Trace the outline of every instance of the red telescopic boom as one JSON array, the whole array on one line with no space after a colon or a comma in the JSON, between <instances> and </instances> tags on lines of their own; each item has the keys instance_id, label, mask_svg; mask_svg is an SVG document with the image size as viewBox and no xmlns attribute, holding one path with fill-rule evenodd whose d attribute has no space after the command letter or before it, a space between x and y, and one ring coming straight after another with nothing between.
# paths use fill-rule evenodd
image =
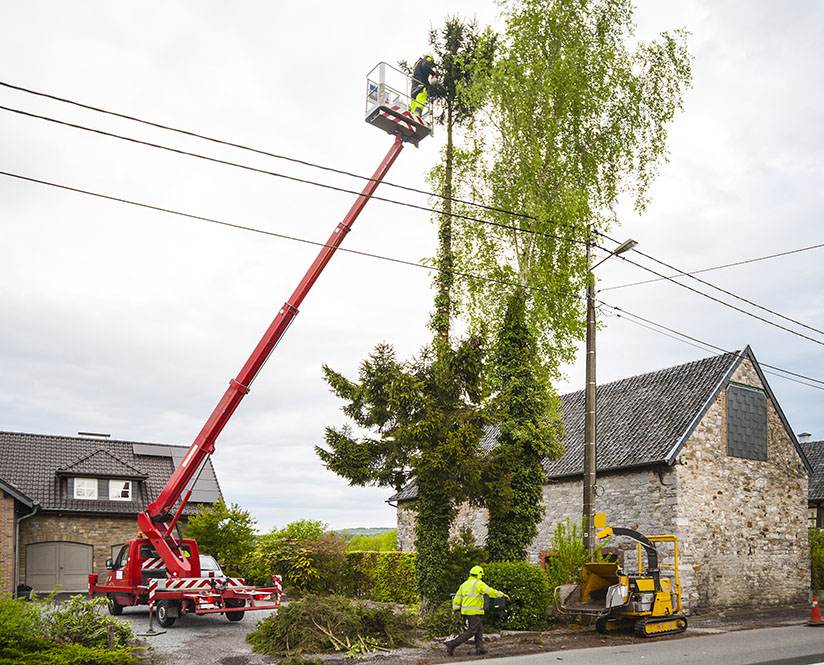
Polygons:
<instances>
[{"instance_id":1,"label":"red telescopic boom","mask_svg":"<svg viewBox=\"0 0 824 665\"><path fill-rule=\"evenodd\" d=\"M394 142L378 168L341 223L337 226L293 293L283 306L236 377L230 381L229 386L157 499L149 505L146 511L138 515L138 523L144 535L149 539L164 562L169 577L186 577L192 575L192 562L181 553L171 533L190 492L184 499L173 516L173 510L187 486L197 475L210 454L214 452L215 441L250 388L252 382L295 317L302 302L400 153L404 144L401 136L396 134Z\"/></svg>"}]
</instances>

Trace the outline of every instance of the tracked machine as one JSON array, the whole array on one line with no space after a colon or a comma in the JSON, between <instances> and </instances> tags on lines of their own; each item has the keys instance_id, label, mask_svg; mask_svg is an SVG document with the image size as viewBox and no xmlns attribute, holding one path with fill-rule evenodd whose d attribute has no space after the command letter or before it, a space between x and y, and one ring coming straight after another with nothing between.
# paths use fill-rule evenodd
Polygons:
<instances>
[{"instance_id":1,"label":"tracked machine","mask_svg":"<svg viewBox=\"0 0 824 665\"><path fill-rule=\"evenodd\" d=\"M247 585L243 579L225 576L218 564L207 570L204 561L212 558L202 556L194 540L181 537L177 524L191 496L193 487L215 447L216 440L245 396L270 355L297 315L301 304L406 144L416 145L433 132L432 110L427 107L419 114L410 114L410 78L386 63L380 63L367 75L366 121L394 136L393 144L342 221L336 227L290 297L280 309L236 377L229 382L229 386L157 498L138 516L139 534L123 546L115 558L107 562L107 573L102 581L97 573L89 576L89 596L106 595L110 613L117 615L127 606L148 604L150 609L150 635L152 611L156 611L158 624L168 628L183 614L224 614L231 621L240 620L248 611L278 609L283 589L280 578L274 574L271 585L260 587Z\"/></svg>"},{"instance_id":2,"label":"tracked machine","mask_svg":"<svg viewBox=\"0 0 824 665\"><path fill-rule=\"evenodd\" d=\"M583 565L580 584L558 586L554 592L556 606L562 612L595 617L595 626L599 633L608 634L623 630L632 630L640 637L654 637L683 633L687 627L687 619L682 612L681 586L678 568L678 543L675 535L656 535L646 536L632 529L607 526L605 513L598 513L593 517L599 539L614 536L627 538L636 542L637 565L634 573L625 573L617 562L605 561L591 562ZM671 564L661 564L656 543L668 543L672 545L673 559Z\"/></svg>"}]
</instances>

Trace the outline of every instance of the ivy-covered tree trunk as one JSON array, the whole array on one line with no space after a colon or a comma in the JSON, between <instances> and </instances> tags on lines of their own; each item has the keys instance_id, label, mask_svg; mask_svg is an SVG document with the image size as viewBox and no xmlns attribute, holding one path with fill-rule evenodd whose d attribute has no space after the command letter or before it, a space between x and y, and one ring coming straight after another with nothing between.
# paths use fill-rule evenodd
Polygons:
<instances>
[{"instance_id":1,"label":"ivy-covered tree trunk","mask_svg":"<svg viewBox=\"0 0 824 665\"><path fill-rule=\"evenodd\" d=\"M418 478L418 497L415 503L415 510L417 519L415 537L417 585L423 612L432 609L441 601L448 597L449 568L449 540L450 528L455 512L453 501L438 487L438 483L425 478Z\"/></svg>"},{"instance_id":2,"label":"ivy-covered tree trunk","mask_svg":"<svg viewBox=\"0 0 824 665\"><path fill-rule=\"evenodd\" d=\"M453 134L454 116L451 102L446 100L446 132L447 138L444 157L443 171L442 196L443 214L439 217L438 246L436 264L439 269L437 276L437 290L432 321L432 327L437 339L448 345L452 312L452 291L454 280L453 268L454 264L454 257L452 245L452 225L453 171L454 155Z\"/></svg>"},{"instance_id":3,"label":"ivy-covered tree trunk","mask_svg":"<svg viewBox=\"0 0 824 665\"><path fill-rule=\"evenodd\" d=\"M496 394L492 402L490 419L501 427L498 445L491 453L485 476L486 502L489 512L487 547L492 561L524 560L538 532L538 526L544 514L543 487L546 479L541 461L558 457L562 451L560 440L562 429L555 397L542 378L537 340L526 319L526 299L523 291L518 290L510 296L495 343L492 377Z\"/></svg>"}]
</instances>

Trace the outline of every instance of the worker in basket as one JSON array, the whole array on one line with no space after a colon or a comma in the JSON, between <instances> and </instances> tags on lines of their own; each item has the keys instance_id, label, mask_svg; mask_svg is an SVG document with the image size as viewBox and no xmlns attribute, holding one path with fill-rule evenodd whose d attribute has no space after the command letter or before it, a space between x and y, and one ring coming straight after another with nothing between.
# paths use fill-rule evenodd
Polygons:
<instances>
[{"instance_id":1,"label":"worker in basket","mask_svg":"<svg viewBox=\"0 0 824 665\"><path fill-rule=\"evenodd\" d=\"M417 117L419 121L430 94L430 90L432 83L429 78L434 74L435 65L433 56L427 54L418 59L413 68L412 81L410 93L410 110L411 114Z\"/></svg>"},{"instance_id":2,"label":"worker in basket","mask_svg":"<svg viewBox=\"0 0 824 665\"><path fill-rule=\"evenodd\" d=\"M482 620L484 615L485 597L510 599L508 595L489 586L482 581L485 572L481 566L474 566L470 571L468 579L462 583L452 601L452 608L454 612L460 612L467 622L466 630L453 639L447 641L445 645L449 656L453 656L455 648L464 643L474 636L475 640L475 650L477 654L484 654L488 652L483 645L483 629Z\"/></svg>"}]
</instances>

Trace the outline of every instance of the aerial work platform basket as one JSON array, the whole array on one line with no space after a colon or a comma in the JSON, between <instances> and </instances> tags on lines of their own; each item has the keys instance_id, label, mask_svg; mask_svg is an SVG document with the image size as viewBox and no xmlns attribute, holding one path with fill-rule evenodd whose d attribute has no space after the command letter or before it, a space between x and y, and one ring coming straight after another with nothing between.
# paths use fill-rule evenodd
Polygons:
<instances>
[{"instance_id":1,"label":"aerial work platform basket","mask_svg":"<svg viewBox=\"0 0 824 665\"><path fill-rule=\"evenodd\" d=\"M380 62L367 74L366 113L365 118L367 122L393 135L401 135L403 139L417 146L421 140L433 133L433 117L430 100L419 113L413 114L410 109L413 80L407 74L385 62Z\"/></svg>"}]
</instances>

